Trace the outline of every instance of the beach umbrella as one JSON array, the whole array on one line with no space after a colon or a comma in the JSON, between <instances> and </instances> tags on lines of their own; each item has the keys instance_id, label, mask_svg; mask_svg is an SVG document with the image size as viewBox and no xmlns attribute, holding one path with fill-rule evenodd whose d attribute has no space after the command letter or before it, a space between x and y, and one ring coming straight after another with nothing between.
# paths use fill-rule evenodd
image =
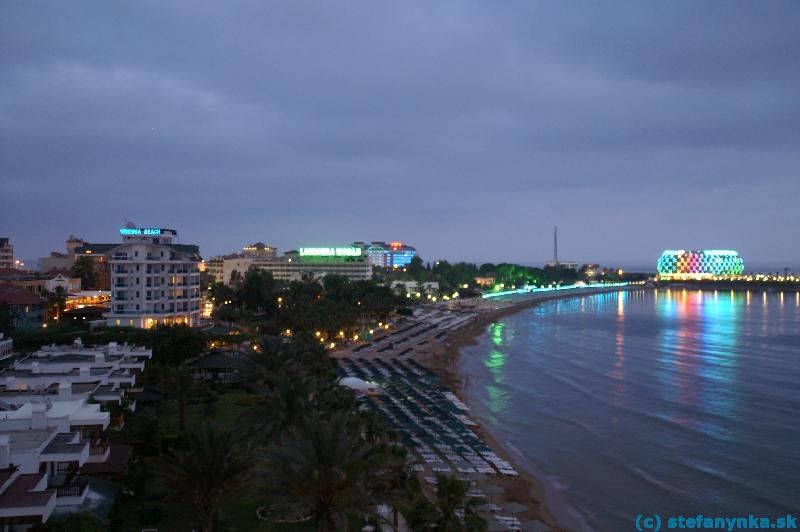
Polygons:
<instances>
[{"instance_id":1,"label":"beach umbrella","mask_svg":"<svg viewBox=\"0 0 800 532\"><path fill-rule=\"evenodd\" d=\"M541 521L537 520L531 520L533 521L528 521L521 524L521 529L525 532L548 532L553 529Z\"/></svg>"},{"instance_id":2,"label":"beach umbrella","mask_svg":"<svg viewBox=\"0 0 800 532\"><path fill-rule=\"evenodd\" d=\"M501 487L493 484L488 484L479 488L489 497L489 501L493 503L493 496L496 495L503 494L505 490Z\"/></svg>"},{"instance_id":3,"label":"beach umbrella","mask_svg":"<svg viewBox=\"0 0 800 532\"><path fill-rule=\"evenodd\" d=\"M481 488L487 495L495 495L504 493L504 489L502 487L492 484L487 484L486 486Z\"/></svg>"},{"instance_id":4,"label":"beach umbrella","mask_svg":"<svg viewBox=\"0 0 800 532\"><path fill-rule=\"evenodd\" d=\"M502 508L506 511L513 514L517 513L521 513L527 511L528 509L527 507L519 503L513 501L503 505L502 504Z\"/></svg>"}]
</instances>

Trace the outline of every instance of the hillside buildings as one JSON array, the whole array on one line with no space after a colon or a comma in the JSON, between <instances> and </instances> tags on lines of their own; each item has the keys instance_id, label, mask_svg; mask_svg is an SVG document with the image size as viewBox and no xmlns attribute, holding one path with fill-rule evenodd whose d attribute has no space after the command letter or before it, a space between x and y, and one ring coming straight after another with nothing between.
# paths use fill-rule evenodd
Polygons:
<instances>
[{"instance_id":1,"label":"hillside buildings","mask_svg":"<svg viewBox=\"0 0 800 532\"><path fill-rule=\"evenodd\" d=\"M112 296L110 312L106 314L107 325L149 328L159 324L185 324L191 326L199 326L201 318L199 268L201 259L198 246L177 243L177 231L171 229L126 227L121 229L122 243L111 247L105 254L110 271Z\"/></svg>"}]
</instances>

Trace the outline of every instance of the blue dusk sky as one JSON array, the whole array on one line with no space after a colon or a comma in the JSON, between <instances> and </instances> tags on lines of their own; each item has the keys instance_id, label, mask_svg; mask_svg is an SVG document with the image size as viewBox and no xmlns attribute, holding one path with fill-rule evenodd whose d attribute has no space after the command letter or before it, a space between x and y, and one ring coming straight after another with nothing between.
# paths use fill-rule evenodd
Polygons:
<instances>
[{"instance_id":1,"label":"blue dusk sky","mask_svg":"<svg viewBox=\"0 0 800 532\"><path fill-rule=\"evenodd\" d=\"M234 251L252 241L264 241L285 250L303 245L335 245L360 240L401 240L417 247L424 258L542 264L552 256L552 225L559 225L561 259L650 269L663 248L736 248L751 268L800 268L800 1L561 2L529 1L476 2L286 1L282 2L120 1L72 2L0 2L0 236L10 236L20 257L30 260L60 249L69 233L96 242L114 242L123 223L177 228L184 243L198 243L204 256Z\"/></svg>"}]
</instances>

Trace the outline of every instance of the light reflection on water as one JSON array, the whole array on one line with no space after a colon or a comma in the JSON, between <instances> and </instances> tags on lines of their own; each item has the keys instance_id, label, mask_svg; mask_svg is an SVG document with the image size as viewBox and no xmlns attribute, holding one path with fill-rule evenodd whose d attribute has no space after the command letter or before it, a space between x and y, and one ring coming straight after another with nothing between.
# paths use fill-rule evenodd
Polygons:
<instances>
[{"instance_id":1,"label":"light reflection on water","mask_svg":"<svg viewBox=\"0 0 800 532\"><path fill-rule=\"evenodd\" d=\"M577 508L597 530L630 529L632 515L646 511L724 513L760 512L770 515L789 511L800 490L800 480L792 471L800 470L800 429L795 421L800 399L800 294L674 290L645 290L559 300L543 304L490 325L479 344L463 350L462 371L468 375L467 400L478 418L567 488L563 495L570 506Z\"/></svg>"}]
</instances>

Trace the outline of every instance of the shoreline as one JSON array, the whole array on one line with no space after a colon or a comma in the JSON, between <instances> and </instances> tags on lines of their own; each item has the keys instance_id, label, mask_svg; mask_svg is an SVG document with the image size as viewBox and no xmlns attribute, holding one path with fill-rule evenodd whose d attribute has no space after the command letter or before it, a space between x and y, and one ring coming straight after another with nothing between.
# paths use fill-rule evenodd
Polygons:
<instances>
[{"instance_id":1,"label":"shoreline","mask_svg":"<svg viewBox=\"0 0 800 532\"><path fill-rule=\"evenodd\" d=\"M466 402L463 378L458 370L463 348L477 344L481 335L485 334L487 327L492 323L542 303L560 299L614 292L622 290L644 289L643 285L630 287L617 287L591 292L575 292L544 294L530 296L520 295L518 300L503 300L478 310L481 314L459 329L450 332L438 346L430 349L415 351L411 358L435 373L447 387L463 401ZM508 447L521 454L509 444L503 444L480 420L475 420L479 424L473 429L483 439L504 459L511 463L518 471L520 475L518 479L510 479L502 481L506 494L506 500L518 502L529 507L528 518L541 520L556 531L565 531L570 530L569 524L577 519L568 518L564 507L560 513L553 510L562 506L544 479L545 475L530 463L522 463L521 457L514 455Z\"/></svg>"}]
</instances>

